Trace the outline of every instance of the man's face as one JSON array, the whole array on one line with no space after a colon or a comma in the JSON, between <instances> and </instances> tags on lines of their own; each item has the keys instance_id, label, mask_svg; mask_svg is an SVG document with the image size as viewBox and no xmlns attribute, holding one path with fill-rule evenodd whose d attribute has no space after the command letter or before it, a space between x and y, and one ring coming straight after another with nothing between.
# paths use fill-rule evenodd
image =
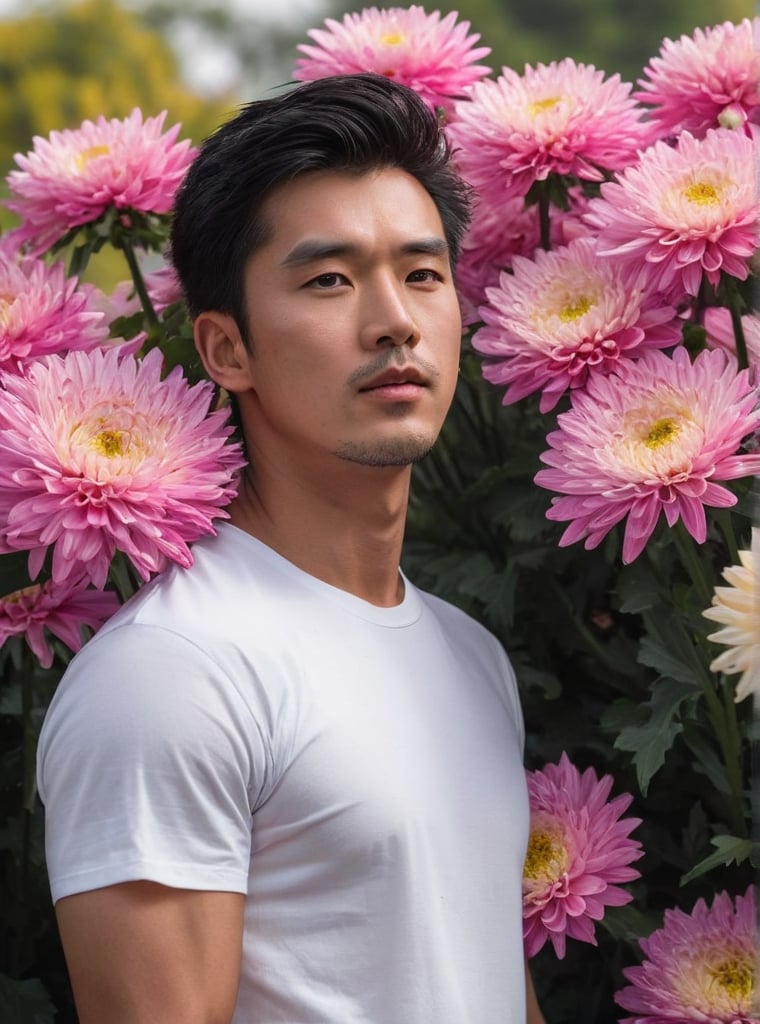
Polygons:
<instances>
[{"instance_id":1,"label":"man's face","mask_svg":"<svg viewBox=\"0 0 760 1024\"><path fill-rule=\"evenodd\" d=\"M264 456L314 470L338 459L366 465L407 465L424 455L434 442L451 401L457 377L461 332L461 318L440 217L430 196L414 178L395 168L357 176L333 172L310 173L270 194L260 212L270 229L269 240L250 257L245 274L253 388L239 396L252 465Z\"/></svg>"}]
</instances>

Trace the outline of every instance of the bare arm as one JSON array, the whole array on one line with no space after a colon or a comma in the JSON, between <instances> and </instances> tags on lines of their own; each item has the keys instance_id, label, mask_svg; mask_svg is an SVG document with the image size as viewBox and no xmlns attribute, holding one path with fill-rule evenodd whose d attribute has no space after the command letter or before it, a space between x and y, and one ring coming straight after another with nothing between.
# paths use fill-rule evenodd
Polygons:
<instances>
[{"instance_id":1,"label":"bare arm","mask_svg":"<svg viewBox=\"0 0 760 1024\"><path fill-rule=\"evenodd\" d=\"M526 1024L545 1024L545 1019L539 1007L537 1000L530 970L526 959L525 965L526 979L526 989L527 1005Z\"/></svg>"},{"instance_id":2,"label":"bare arm","mask_svg":"<svg viewBox=\"0 0 760 1024\"><path fill-rule=\"evenodd\" d=\"M239 893L194 891L172 888L139 880L60 899L55 909L81 1024L154 1024L158 1019L164 1024L229 1024L235 1006L240 970L244 897Z\"/></svg>"}]
</instances>

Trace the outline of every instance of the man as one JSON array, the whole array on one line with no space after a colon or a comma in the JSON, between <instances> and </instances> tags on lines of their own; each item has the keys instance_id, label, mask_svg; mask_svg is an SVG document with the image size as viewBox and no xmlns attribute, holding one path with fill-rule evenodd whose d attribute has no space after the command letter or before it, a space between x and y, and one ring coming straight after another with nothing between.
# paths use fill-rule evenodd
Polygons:
<instances>
[{"instance_id":1,"label":"man","mask_svg":"<svg viewBox=\"0 0 760 1024\"><path fill-rule=\"evenodd\" d=\"M38 777L47 815L47 849L53 895L82 1024L271 1024L514 1024L541 1019L531 995L527 1019L521 935L521 872L528 827L519 702L509 662L494 638L462 613L413 587L398 570L412 465L431 449L450 404L457 376L461 326L451 267L468 217L467 190L455 174L435 120L414 93L381 77L361 75L312 82L276 99L251 104L205 142L176 202L171 251L194 322L195 343L209 375L234 398L250 462L220 535L197 542L191 570L172 569L142 590L77 656L56 694L41 736Z\"/></svg>"}]
</instances>

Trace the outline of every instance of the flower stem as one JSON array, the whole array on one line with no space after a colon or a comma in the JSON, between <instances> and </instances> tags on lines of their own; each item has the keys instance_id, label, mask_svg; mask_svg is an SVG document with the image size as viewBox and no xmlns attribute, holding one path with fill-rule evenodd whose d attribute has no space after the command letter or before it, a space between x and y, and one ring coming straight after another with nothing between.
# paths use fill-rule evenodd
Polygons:
<instances>
[{"instance_id":1,"label":"flower stem","mask_svg":"<svg viewBox=\"0 0 760 1024\"><path fill-rule=\"evenodd\" d=\"M734 278L724 274L725 293L728 300L728 307L733 327L738 365L739 370L747 369L749 365L748 351L741 316L743 301L739 292Z\"/></svg>"},{"instance_id":2,"label":"flower stem","mask_svg":"<svg viewBox=\"0 0 760 1024\"><path fill-rule=\"evenodd\" d=\"M539 224L540 228L540 241L542 249L548 251L552 248L551 241L550 199L548 187L544 187L540 189L538 199Z\"/></svg>"},{"instance_id":3,"label":"flower stem","mask_svg":"<svg viewBox=\"0 0 760 1024\"><path fill-rule=\"evenodd\" d=\"M698 555L694 541L681 520L679 520L672 529L674 540L686 568L705 608L711 604L713 591L713 586L702 560Z\"/></svg>"},{"instance_id":4,"label":"flower stem","mask_svg":"<svg viewBox=\"0 0 760 1024\"><path fill-rule=\"evenodd\" d=\"M119 236L119 244L124 254L139 298L147 320L151 327L158 326L159 321L146 287L143 275L132 244L125 232Z\"/></svg>"},{"instance_id":5,"label":"flower stem","mask_svg":"<svg viewBox=\"0 0 760 1024\"><path fill-rule=\"evenodd\" d=\"M740 830L739 834L743 836L748 832L747 821L749 816L745 808L742 766L742 740L732 688L726 685L723 689L726 728L729 750L724 751L728 777L734 803L736 820Z\"/></svg>"},{"instance_id":6,"label":"flower stem","mask_svg":"<svg viewBox=\"0 0 760 1024\"><path fill-rule=\"evenodd\" d=\"M739 551L734 528L732 515L728 509L714 509L713 514L726 542L730 564L737 565L740 563Z\"/></svg>"},{"instance_id":7,"label":"flower stem","mask_svg":"<svg viewBox=\"0 0 760 1024\"><path fill-rule=\"evenodd\" d=\"M743 786L741 759L742 742L730 687L723 686L723 701L720 699L715 682L715 676L700 656L699 679L707 707L708 720L721 751L725 774L731 795L732 815L737 835L746 836L748 831L748 819ZM704 638L698 638L702 641L700 645L704 654Z\"/></svg>"},{"instance_id":8,"label":"flower stem","mask_svg":"<svg viewBox=\"0 0 760 1024\"><path fill-rule=\"evenodd\" d=\"M735 708L728 690L725 686L722 702L716 688L714 675L708 668L704 646L704 638L697 637L697 644L702 648L698 655L699 677L711 726L721 750L727 780L731 793L733 818L739 835L747 835L747 817L745 808L741 766L741 742ZM676 545L704 607L708 607L712 600L713 587L703 561L699 556L695 542L680 520L672 530Z\"/></svg>"}]
</instances>

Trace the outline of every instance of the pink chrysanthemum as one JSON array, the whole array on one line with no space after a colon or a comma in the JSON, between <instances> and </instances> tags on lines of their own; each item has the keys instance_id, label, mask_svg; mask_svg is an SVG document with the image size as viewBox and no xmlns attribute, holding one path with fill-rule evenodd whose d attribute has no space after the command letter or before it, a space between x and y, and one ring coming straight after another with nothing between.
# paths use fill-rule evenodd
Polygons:
<instances>
[{"instance_id":1,"label":"pink chrysanthemum","mask_svg":"<svg viewBox=\"0 0 760 1024\"><path fill-rule=\"evenodd\" d=\"M635 98L653 107L647 116L654 123L659 138L676 136L685 130L701 138L709 128L747 128L760 122L760 18L736 23L726 22L707 29L698 28L691 37L684 35L677 41L665 39L659 53L644 70L645 78L639 80L640 90L634 93Z\"/></svg>"},{"instance_id":2,"label":"pink chrysanthemum","mask_svg":"<svg viewBox=\"0 0 760 1024\"><path fill-rule=\"evenodd\" d=\"M145 274L145 284L154 309L158 313L162 312L169 306L182 300L182 289L174 267L167 264Z\"/></svg>"},{"instance_id":3,"label":"pink chrysanthemum","mask_svg":"<svg viewBox=\"0 0 760 1024\"><path fill-rule=\"evenodd\" d=\"M487 289L498 285L501 272L511 268L513 259L517 255L531 257L540 245L539 211L537 205L526 207L522 199L512 198L498 205L479 203L475 205L471 224L463 240L457 267L457 288L462 302L464 321L469 324L479 320L478 307L486 302ZM566 211L554 210L550 224L551 243L555 247L563 245L576 238L588 235L589 230L582 219L589 203L577 188L569 191L570 208Z\"/></svg>"},{"instance_id":4,"label":"pink chrysanthemum","mask_svg":"<svg viewBox=\"0 0 760 1024\"><path fill-rule=\"evenodd\" d=\"M607 802L614 780L609 774L600 779L591 767L581 773L563 753L559 762L527 774L531 814L531 830L523 873L523 928L526 956L534 956L549 939L558 957L564 958L567 937L595 944L595 922L601 920L607 906L622 906L633 897L618 885L638 878L640 873L630 865L642 855L641 843L628 837L641 820L637 818L621 818L633 799L627 793Z\"/></svg>"},{"instance_id":5,"label":"pink chrysanthemum","mask_svg":"<svg viewBox=\"0 0 760 1024\"><path fill-rule=\"evenodd\" d=\"M490 48L474 46L481 37L477 34L468 35L470 23L466 21L456 24L457 12L451 12L442 19L438 10L428 15L421 6L412 5L408 8L394 7L385 9L369 8L359 13L347 13L341 22L326 18L324 29L312 29L307 33L317 45L300 44L297 48L307 56L297 59L294 79L308 81L339 74L375 72L413 88L435 112L440 107L450 114L455 99L463 96L471 85L490 72L491 68L474 62L490 53Z\"/></svg>"},{"instance_id":6,"label":"pink chrysanthemum","mask_svg":"<svg viewBox=\"0 0 760 1024\"><path fill-rule=\"evenodd\" d=\"M60 640L74 653L82 646L82 629L86 627L94 632L121 606L117 595L109 591L95 590L78 581L61 584L48 581L42 584L35 584L0 599L0 647L12 636L23 636L42 667L49 668L53 661L53 652L46 633L50 633Z\"/></svg>"},{"instance_id":7,"label":"pink chrysanthemum","mask_svg":"<svg viewBox=\"0 0 760 1024\"><path fill-rule=\"evenodd\" d=\"M748 276L748 262L760 242L760 203L756 183L756 156L751 138L727 129L715 129L699 140L684 131L676 148L660 141L643 153L637 166L628 168L617 181L601 185L602 198L591 203L586 221L599 230L599 250L606 254L623 256L636 262L646 261L658 267L662 292L696 295L704 278L716 286L722 272L743 280Z\"/></svg>"},{"instance_id":8,"label":"pink chrysanthemum","mask_svg":"<svg viewBox=\"0 0 760 1024\"><path fill-rule=\"evenodd\" d=\"M636 1016L623 1018L620 1024L760 1024L760 1019L753 1010L753 995L757 953L756 945L757 933L754 894L751 886L744 896L738 895L735 902L727 892L718 893L710 908L703 899L698 900L690 915L679 909L665 910L663 927L639 942L646 958L641 965L627 968L623 972L630 984L615 994L616 1003Z\"/></svg>"},{"instance_id":9,"label":"pink chrysanthemum","mask_svg":"<svg viewBox=\"0 0 760 1024\"><path fill-rule=\"evenodd\" d=\"M108 327L103 313L98 311L93 286L79 283L76 278L66 278L63 263L49 265L39 259L5 259L0 254L0 374L20 373L29 361L45 355L75 350L88 350L104 343L108 337Z\"/></svg>"},{"instance_id":10,"label":"pink chrysanthemum","mask_svg":"<svg viewBox=\"0 0 760 1024\"><path fill-rule=\"evenodd\" d=\"M736 337L730 311L724 307L708 307L703 314L703 324L705 328L707 344L712 347L722 348L736 356ZM750 366L760 368L760 317L755 314L750 314L740 317Z\"/></svg>"},{"instance_id":11,"label":"pink chrysanthemum","mask_svg":"<svg viewBox=\"0 0 760 1024\"><path fill-rule=\"evenodd\" d=\"M212 385L205 381L190 388L179 367L161 380L162 354L155 348L141 361L112 349L50 358L31 365L26 377L10 378L0 398L0 544L7 550L30 550L30 575L36 577L49 545L53 547L52 577L62 583L82 573L97 587L103 587L115 549L125 552L143 579L163 568L169 559L186 566L193 562L187 543L212 530L212 519L227 516L222 507L234 496L233 475L242 463L238 445L225 443L231 431L224 410L208 413Z\"/></svg>"},{"instance_id":12,"label":"pink chrysanthemum","mask_svg":"<svg viewBox=\"0 0 760 1024\"><path fill-rule=\"evenodd\" d=\"M482 375L494 385L507 385L504 404L512 403L541 390L540 411L549 412L566 390L584 387L590 375L611 373L621 358L635 357L650 348L670 347L679 341L681 329L673 308L664 304L649 286L647 276L620 262L599 257L594 239L580 238L565 247L536 253L533 261L517 256L513 259L513 274L502 274L498 287L487 290L488 303L479 309L485 326L475 333L472 346L486 357Z\"/></svg>"},{"instance_id":13,"label":"pink chrysanthemum","mask_svg":"<svg viewBox=\"0 0 760 1024\"><path fill-rule=\"evenodd\" d=\"M541 242L537 207L526 208L522 199L511 199L499 205L477 203L470 226L462 242L460 257L457 266L457 286L462 306L465 323L472 323L479 319L478 308L485 301L487 288L497 285L502 271L512 266L514 255L530 255Z\"/></svg>"},{"instance_id":14,"label":"pink chrysanthemum","mask_svg":"<svg viewBox=\"0 0 760 1024\"><path fill-rule=\"evenodd\" d=\"M136 108L126 120L99 118L94 122L86 120L78 130L53 131L48 139L35 137L33 150L26 155L17 154L15 159L21 170L12 170L6 178L13 197L5 204L22 219L17 235L38 253L48 249L71 229L96 220L110 207L125 211L134 210L143 213L167 213L171 208L175 192L194 154L189 141L176 142L179 124L162 134L166 113L144 119L140 110Z\"/></svg>"},{"instance_id":15,"label":"pink chrysanthemum","mask_svg":"<svg viewBox=\"0 0 760 1024\"><path fill-rule=\"evenodd\" d=\"M448 133L457 152L459 169L486 202L502 203L506 197L524 197L535 181L543 181L551 174L601 182L604 170L620 170L636 160L638 150L649 142L651 129L642 122L629 85L622 82L617 74L604 81L603 72L568 59L546 65L526 66L523 77L506 67L499 78L474 84L467 99L458 103Z\"/></svg>"},{"instance_id":16,"label":"pink chrysanthemum","mask_svg":"<svg viewBox=\"0 0 760 1024\"><path fill-rule=\"evenodd\" d=\"M731 507L737 498L718 482L760 473L760 454L736 454L743 439L760 425L760 408L747 371L736 372L736 363L719 350L704 350L692 364L685 348L676 348L671 359L660 351L648 352L638 360L621 362L613 375L590 377L585 390L574 394L572 408L558 417L559 429L546 438L551 448L540 457L551 468L539 470L535 482L564 496L555 498L546 516L552 520L571 521L559 542L562 547L584 538L587 550L597 546L613 526L627 517L622 556L629 563L642 552L662 513L670 527L680 519L698 543L706 541L705 507Z\"/></svg>"}]
</instances>

